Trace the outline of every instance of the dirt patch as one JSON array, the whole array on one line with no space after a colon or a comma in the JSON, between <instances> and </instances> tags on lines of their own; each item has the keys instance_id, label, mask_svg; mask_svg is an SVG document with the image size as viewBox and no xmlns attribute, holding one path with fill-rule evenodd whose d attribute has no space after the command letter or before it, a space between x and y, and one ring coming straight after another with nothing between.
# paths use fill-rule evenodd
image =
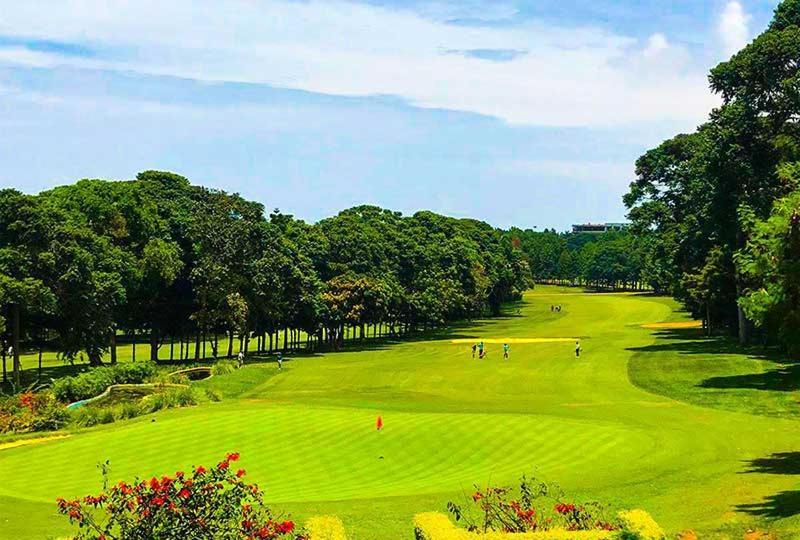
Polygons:
<instances>
[{"instance_id":1,"label":"dirt patch","mask_svg":"<svg viewBox=\"0 0 800 540\"><path fill-rule=\"evenodd\" d=\"M0 443L0 451L4 450L28 445L41 443L61 439L67 438L71 435L58 435L56 436L43 437L35 438L23 439L6 443Z\"/></svg>"},{"instance_id":2,"label":"dirt patch","mask_svg":"<svg viewBox=\"0 0 800 540\"><path fill-rule=\"evenodd\" d=\"M679 322L672 322L654 323L641 325L642 328L649 329L685 329L702 328L702 321L681 321Z\"/></svg>"},{"instance_id":3,"label":"dirt patch","mask_svg":"<svg viewBox=\"0 0 800 540\"><path fill-rule=\"evenodd\" d=\"M458 344L472 344L480 342L487 344L502 344L506 343L511 344L542 343L575 342L578 338L565 337L567 338L503 338L499 339L495 338L481 338L459 339L451 340L451 343Z\"/></svg>"}]
</instances>

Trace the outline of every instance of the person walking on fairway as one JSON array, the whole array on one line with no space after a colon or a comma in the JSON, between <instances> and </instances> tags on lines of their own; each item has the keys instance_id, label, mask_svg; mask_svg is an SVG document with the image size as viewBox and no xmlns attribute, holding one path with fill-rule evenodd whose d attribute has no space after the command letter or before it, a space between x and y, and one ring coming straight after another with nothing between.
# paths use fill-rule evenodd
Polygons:
<instances>
[{"instance_id":1,"label":"person walking on fairway","mask_svg":"<svg viewBox=\"0 0 800 540\"><path fill-rule=\"evenodd\" d=\"M238 355L237 356L237 360L240 367L244 364L244 355L243 351L239 351Z\"/></svg>"},{"instance_id":2,"label":"person walking on fairway","mask_svg":"<svg viewBox=\"0 0 800 540\"><path fill-rule=\"evenodd\" d=\"M504 359L508 359L509 358L509 354L510 346L508 343L504 343L503 346L503 350L504 354L503 357Z\"/></svg>"},{"instance_id":3,"label":"person walking on fairway","mask_svg":"<svg viewBox=\"0 0 800 540\"><path fill-rule=\"evenodd\" d=\"M278 352L276 357L277 361L277 365L279 370L282 370L282 363L283 359L282 354L281 352Z\"/></svg>"},{"instance_id":4,"label":"person walking on fairway","mask_svg":"<svg viewBox=\"0 0 800 540\"><path fill-rule=\"evenodd\" d=\"M473 344L472 347L472 357L474 360L476 353L477 345L475 344Z\"/></svg>"},{"instance_id":5,"label":"person walking on fairway","mask_svg":"<svg viewBox=\"0 0 800 540\"><path fill-rule=\"evenodd\" d=\"M479 358L483 358L484 354L484 345L483 341L482 341L478 343Z\"/></svg>"},{"instance_id":6,"label":"person walking on fairway","mask_svg":"<svg viewBox=\"0 0 800 540\"><path fill-rule=\"evenodd\" d=\"M580 357L581 349L580 341L576 341L575 350L575 354L576 358L579 358Z\"/></svg>"}]
</instances>

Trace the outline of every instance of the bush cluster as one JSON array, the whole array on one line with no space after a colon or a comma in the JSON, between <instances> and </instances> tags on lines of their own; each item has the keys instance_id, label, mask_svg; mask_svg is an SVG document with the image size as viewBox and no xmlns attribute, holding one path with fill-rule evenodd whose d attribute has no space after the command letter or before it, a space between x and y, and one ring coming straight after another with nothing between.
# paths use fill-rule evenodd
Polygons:
<instances>
[{"instance_id":1,"label":"bush cluster","mask_svg":"<svg viewBox=\"0 0 800 540\"><path fill-rule=\"evenodd\" d=\"M217 376L229 374L235 371L238 367L238 363L233 360L219 360L212 366L211 371L211 375Z\"/></svg>"},{"instance_id":2,"label":"bush cluster","mask_svg":"<svg viewBox=\"0 0 800 540\"><path fill-rule=\"evenodd\" d=\"M274 516L263 501L259 486L245 482L245 469L234 470L233 463L239 460L239 453L230 453L214 467L196 466L191 473L177 472L171 476L154 477L147 481L136 479L131 483L121 482L110 487L98 495L71 500L57 499L58 511L78 527L76 540L121 538L133 540L158 538L164 540L183 540L189 538L211 538L225 540L299 540L308 538L296 528L294 522Z\"/></svg>"},{"instance_id":3,"label":"bush cluster","mask_svg":"<svg viewBox=\"0 0 800 540\"><path fill-rule=\"evenodd\" d=\"M561 527L530 532L512 533L499 531L475 532L455 526L444 514L432 512L419 514L414 517L415 540L605 540L664 540L665 534L648 513L642 510L632 510L619 513L619 528L615 530L596 529L588 530L571 530Z\"/></svg>"},{"instance_id":4,"label":"bush cluster","mask_svg":"<svg viewBox=\"0 0 800 540\"><path fill-rule=\"evenodd\" d=\"M103 392L110 386L114 384L141 383L156 375L158 366L151 362L134 362L94 368L88 371L75 376L61 378L53 382L52 390L57 400L64 402L72 402L97 396Z\"/></svg>"},{"instance_id":5,"label":"bush cluster","mask_svg":"<svg viewBox=\"0 0 800 540\"><path fill-rule=\"evenodd\" d=\"M72 414L74 423L80 426L88 427L100 424L106 424L135 417L165 409L195 405L198 401L194 391L190 388L173 388L159 391L136 402L128 402L116 405L102 407L89 405L77 408Z\"/></svg>"},{"instance_id":6,"label":"bush cluster","mask_svg":"<svg viewBox=\"0 0 800 540\"><path fill-rule=\"evenodd\" d=\"M64 405L58 402L51 392L41 392L37 393L27 392L0 400L0 434L13 432L18 433L24 433L37 431L56 430L66 425L69 419L69 415Z\"/></svg>"}]
</instances>

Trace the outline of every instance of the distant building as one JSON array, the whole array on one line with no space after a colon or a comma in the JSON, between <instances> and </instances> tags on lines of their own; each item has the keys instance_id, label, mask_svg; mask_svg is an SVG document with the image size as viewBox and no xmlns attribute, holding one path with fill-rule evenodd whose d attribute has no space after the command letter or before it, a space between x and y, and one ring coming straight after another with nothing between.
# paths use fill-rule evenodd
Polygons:
<instances>
[{"instance_id":1,"label":"distant building","mask_svg":"<svg viewBox=\"0 0 800 540\"><path fill-rule=\"evenodd\" d=\"M597 224L588 223L584 224L576 224L572 226L572 233L583 233L598 234L623 231L629 227L629 223L605 223Z\"/></svg>"}]
</instances>

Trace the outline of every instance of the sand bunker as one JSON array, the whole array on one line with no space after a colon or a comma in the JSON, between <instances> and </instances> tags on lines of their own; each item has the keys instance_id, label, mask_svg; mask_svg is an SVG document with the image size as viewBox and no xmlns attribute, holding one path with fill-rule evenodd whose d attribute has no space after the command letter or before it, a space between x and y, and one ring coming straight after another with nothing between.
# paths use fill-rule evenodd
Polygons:
<instances>
[{"instance_id":1,"label":"sand bunker","mask_svg":"<svg viewBox=\"0 0 800 540\"><path fill-rule=\"evenodd\" d=\"M69 435L57 435L59 436L54 436L34 438L24 439L6 443L0 443L0 451L7 449L50 441L54 440L63 439L69 437Z\"/></svg>"},{"instance_id":2,"label":"sand bunker","mask_svg":"<svg viewBox=\"0 0 800 540\"><path fill-rule=\"evenodd\" d=\"M702 321L682 321L680 322L674 322L654 323L641 325L642 328L649 329L683 329L702 328Z\"/></svg>"},{"instance_id":3,"label":"sand bunker","mask_svg":"<svg viewBox=\"0 0 800 540\"><path fill-rule=\"evenodd\" d=\"M451 340L451 343L458 344L473 344L481 341L487 344L505 344L503 343L514 344L541 343L573 342L578 340L578 338L565 337L566 338L483 338L479 338L457 339Z\"/></svg>"}]
</instances>

